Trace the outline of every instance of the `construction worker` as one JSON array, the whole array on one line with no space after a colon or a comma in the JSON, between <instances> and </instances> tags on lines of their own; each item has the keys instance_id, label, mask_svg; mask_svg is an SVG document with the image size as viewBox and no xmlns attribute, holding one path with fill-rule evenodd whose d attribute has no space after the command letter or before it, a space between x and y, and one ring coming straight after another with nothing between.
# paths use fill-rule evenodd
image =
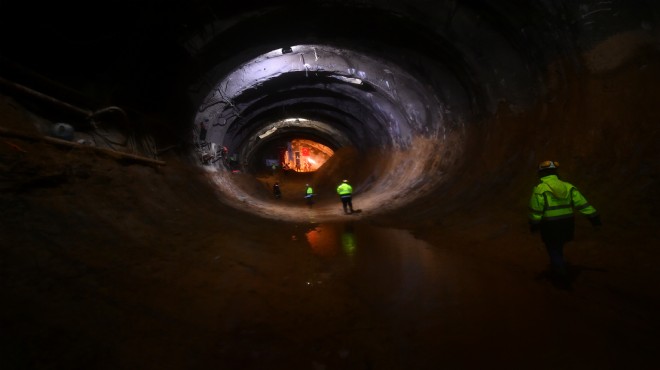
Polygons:
<instances>
[{"instance_id":1,"label":"construction worker","mask_svg":"<svg viewBox=\"0 0 660 370\"><path fill-rule=\"evenodd\" d=\"M550 260L551 272L554 278L558 278L563 282L567 282L568 276L567 264L564 258L564 244L573 240L575 227L574 209L585 215L594 227L599 228L602 224L598 212L577 189L574 185L559 179L558 172L559 163L555 161L544 161L538 165L538 175L540 179L540 183L534 187L529 203L529 226L532 233L540 232L541 239L545 245Z\"/></svg>"},{"instance_id":2,"label":"construction worker","mask_svg":"<svg viewBox=\"0 0 660 370\"><path fill-rule=\"evenodd\" d=\"M313 195L314 197L313 188L308 184L304 185L306 186L305 197L307 201L307 204L311 207L313 203Z\"/></svg>"},{"instance_id":3,"label":"construction worker","mask_svg":"<svg viewBox=\"0 0 660 370\"><path fill-rule=\"evenodd\" d=\"M341 184L337 188L337 192L342 202L343 208L345 214L351 214L354 212L352 202L352 186L348 182L348 180L343 180Z\"/></svg>"},{"instance_id":4,"label":"construction worker","mask_svg":"<svg viewBox=\"0 0 660 370\"><path fill-rule=\"evenodd\" d=\"M273 186L273 193L276 199L280 199L281 197L281 190L279 184L279 182L275 182Z\"/></svg>"}]
</instances>

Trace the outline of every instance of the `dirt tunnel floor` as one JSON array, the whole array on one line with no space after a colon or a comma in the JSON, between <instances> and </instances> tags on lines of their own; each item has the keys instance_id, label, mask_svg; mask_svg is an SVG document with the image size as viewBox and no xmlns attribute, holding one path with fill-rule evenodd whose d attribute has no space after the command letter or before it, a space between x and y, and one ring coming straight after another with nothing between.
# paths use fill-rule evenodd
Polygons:
<instances>
[{"instance_id":1,"label":"dirt tunnel floor","mask_svg":"<svg viewBox=\"0 0 660 370\"><path fill-rule=\"evenodd\" d=\"M536 235L530 235L520 210L457 214L439 226L417 228L412 232L384 227L362 216L333 222L314 222L314 212L340 212L339 201L319 205L319 209L293 209L310 213L310 221L293 223L270 221L223 206L203 174L172 161L162 167L120 163L107 156L87 149L65 149L19 139L1 138L0 147L4 169L0 199L2 248L0 264L2 301L0 308L2 369L468 369L491 368L532 369L650 369L659 367L657 239L640 232L658 225L608 225L598 233L590 229L586 220L578 220L577 238L566 250L575 272L572 290L559 289L542 275L547 261Z\"/></svg>"},{"instance_id":2,"label":"dirt tunnel floor","mask_svg":"<svg viewBox=\"0 0 660 370\"><path fill-rule=\"evenodd\" d=\"M260 201L246 201L234 208L222 204L207 175L167 157L165 167L123 162L88 148L67 148L2 135L0 141L0 369L328 369L637 369L659 369L660 258L654 172L636 185L628 175L605 182L586 177L579 184L595 190L588 195L603 214L604 229L594 232L585 219L577 219L576 240L567 246L567 258L573 265L572 289L560 289L544 276L547 260L539 238L527 231L525 203L528 189L523 181L512 181L493 202L464 204L448 217L430 217L397 230L401 220L414 219L418 214L397 214L397 220L370 216L375 205L362 204L358 193L353 200L362 213L344 217L337 197L322 198L310 209L288 193L303 189L303 178L285 184L287 208L268 198L271 179L236 176L242 190L263 194ZM1 127L23 131L30 126L30 116L4 98L0 107ZM632 159L619 144L619 150L606 153L613 172L627 169ZM599 139L627 138L627 146L639 136L624 130ZM637 110L645 122L655 122L651 111ZM265 218L277 205L283 219ZM514 147L499 145L499 159ZM501 124L493 129L504 133L508 127ZM600 106L616 106L606 98Z\"/></svg>"}]
</instances>

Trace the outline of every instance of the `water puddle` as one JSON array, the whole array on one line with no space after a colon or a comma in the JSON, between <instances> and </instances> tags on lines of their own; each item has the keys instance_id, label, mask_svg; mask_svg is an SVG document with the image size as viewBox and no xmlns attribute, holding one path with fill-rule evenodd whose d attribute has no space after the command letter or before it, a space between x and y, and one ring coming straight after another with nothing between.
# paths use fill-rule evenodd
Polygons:
<instances>
[{"instance_id":1,"label":"water puddle","mask_svg":"<svg viewBox=\"0 0 660 370\"><path fill-rule=\"evenodd\" d=\"M455 266L449 255L441 250L413 237L408 231L388 228L382 228L362 223L325 223L312 226L305 233L305 239L310 252L319 259L319 269L305 282L309 286L318 286L331 283L344 285L354 292L355 296L372 304L411 304L432 296L431 292L438 291L439 286L444 285L454 272Z\"/></svg>"}]
</instances>

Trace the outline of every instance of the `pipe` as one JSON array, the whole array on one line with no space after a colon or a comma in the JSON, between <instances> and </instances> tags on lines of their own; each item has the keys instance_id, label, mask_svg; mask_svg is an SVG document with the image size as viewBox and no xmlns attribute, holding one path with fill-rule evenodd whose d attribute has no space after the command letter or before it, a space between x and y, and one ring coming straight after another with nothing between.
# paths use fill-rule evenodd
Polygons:
<instances>
[{"instance_id":1,"label":"pipe","mask_svg":"<svg viewBox=\"0 0 660 370\"><path fill-rule=\"evenodd\" d=\"M44 94L36 91L24 86L10 81L0 77L0 83L3 85L13 89L16 91L27 94L33 97L46 101L50 103L69 110L73 112L83 116L87 119L94 114L92 111L77 107Z\"/></svg>"},{"instance_id":2,"label":"pipe","mask_svg":"<svg viewBox=\"0 0 660 370\"><path fill-rule=\"evenodd\" d=\"M40 141L60 146L79 148L86 148L106 154L113 158L120 160L130 160L147 164L164 166L166 162L128 153L108 149L85 145L45 136L40 136L23 132L13 130L0 127L0 135L3 136L35 141Z\"/></svg>"}]
</instances>

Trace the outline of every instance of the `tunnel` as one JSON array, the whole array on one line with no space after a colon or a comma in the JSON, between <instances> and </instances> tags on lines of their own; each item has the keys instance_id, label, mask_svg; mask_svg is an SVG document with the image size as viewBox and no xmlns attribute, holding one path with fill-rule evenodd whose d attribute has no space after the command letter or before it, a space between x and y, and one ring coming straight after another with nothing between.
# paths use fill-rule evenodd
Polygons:
<instances>
[{"instance_id":1,"label":"tunnel","mask_svg":"<svg viewBox=\"0 0 660 370\"><path fill-rule=\"evenodd\" d=\"M158 2L117 1L85 4L4 1L0 6L0 122L1 365L3 369L601 369L657 369L660 365L659 215L660 69L659 5L652 1L380 0L170 1ZM539 182L538 163L556 160L560 178L573 184L597 210L603 226L595 228L576 211L574 239L564 248L570 269L570 281L557 282L548 269L548 256L541 238L528 227L530 195ZM345 213L337 188L345 181L352 186L353 212Z\"/></svg>"}]
</instances>

